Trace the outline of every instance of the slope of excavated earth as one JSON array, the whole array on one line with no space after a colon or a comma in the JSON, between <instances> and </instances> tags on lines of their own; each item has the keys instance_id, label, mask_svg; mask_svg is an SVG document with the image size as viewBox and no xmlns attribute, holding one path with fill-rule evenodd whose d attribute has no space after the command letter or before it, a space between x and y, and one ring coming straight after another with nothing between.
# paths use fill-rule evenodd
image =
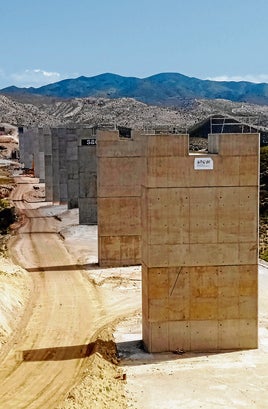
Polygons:
<instances>
[{"instance_id":1,"label":"slope of excavated earth","mask_svg":"<svg viewBox=\"0 0 268 409\"><path fill-rule=\"evenodd\" d=\"M17 265L13 264L10 260L3 256L0 256L0 334L0 357L3 352L12 334L20 323L23 313L24 307L30 295L31 283L27 272Z\"/></svg>"}]
</instances>

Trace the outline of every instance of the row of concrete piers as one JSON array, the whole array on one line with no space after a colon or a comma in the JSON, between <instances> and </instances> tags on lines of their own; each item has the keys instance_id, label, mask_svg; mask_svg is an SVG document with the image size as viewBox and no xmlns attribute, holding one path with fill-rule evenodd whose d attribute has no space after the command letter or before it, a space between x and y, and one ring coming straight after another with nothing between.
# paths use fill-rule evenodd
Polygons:
<instances>
[{"instance_id":1,"label":"row of concrete piers","mask_svg":"<svg viewBox=\"0 0 268 409\"><path fill-rule=\"evenodd\" d=\"M46 200L55 203L67 203L69 209L79 207L79 220L81 224L98 224L98 257L100 266L142 265L143 341L150 352L181 350L208 351L223 349L256 348L258 341L258 277L258 200L259 168L259 133L215 134L209 135L208 152L189 154L189 139L187 134L156 134L146 135L139 131L112 129L98 129L93 126L74 127L63 128L20 129L19 136L21 162L28 168L33 168L36 177L45 183Z\"/></svg>"}]
</instances>

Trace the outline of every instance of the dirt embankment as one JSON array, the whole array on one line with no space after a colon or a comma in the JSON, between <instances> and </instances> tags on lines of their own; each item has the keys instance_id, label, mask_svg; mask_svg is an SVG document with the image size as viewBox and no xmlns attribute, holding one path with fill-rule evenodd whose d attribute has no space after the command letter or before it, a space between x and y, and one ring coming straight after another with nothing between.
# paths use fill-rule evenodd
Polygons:
<instances>
[{"instance_id":1,"label":"dirt embankment","mask_svg":"<svg viewBox=\"0 0 268 409\"><path fill-rule=\"evenodd\" d=\"M19 169L19 165L16 161L12 161L13 158L16 158L18 149L18 143L17 128L10 125L4 124L0 124L0 194L0 235L6 234L9 227L15 220L15 208L13 203L8 199L11 193L15 186L14 179L12 178L12 174L15 168ZM5 129L6 134L3 134L3 129Z\"/></svg>"},{"instance_id":2,"label":"dirt embankment","mask_svg":"<svg viewBox=\"0 0 268 409\"><path fill-rule=\"evenodd\" d=\"M29 300L30 294L31 282L27 272L20 267L14 264L2 255L0 255L0 330L0 357L11 338L11 336L14 335L21 322L25 306Z\"/></svg>"},{"instance_id":3,"label":"dirt embankment","mask_svg":"<svg viewBox=\"0 0 268 409\"><path fill-rule=\"evenodd\" d=\"M30 297L31 285L31 281L27 271L12 262L6 255L7 247L7 243L14 226L12 227L13 223L17 220L14 204L10 198L10 195L15 188L15 183L12 174L15 168L20 167L15 163L9 163L12 156L12 152L17 149L18 145L16 128L9 126L7 135L0 135L0 169L0 357L3 356L9 345L13 340L21 324L24 311Z\"/></svg>"},{"instance_id":4,"label":"dirt embankment","mask_svg":"<svg viewBox=\"0 0 268 409\"><path fill-rule=\"evenodd\" d=\"M27 272L23 269L15 264L6 256L7 244L9 236L9 230L16 219L15 208L13 202L8 198L15 187L14 179L10 176L14 165L8 166L4 163L0 168L0 356L3 354L16 331L21 322L25 306L29 299L30 295L31 281ZM0 158L9 159L13 146L16 146L14 139L9 136L0 136L0 143L4 142L6 149L0 149ZM12 140L12 148L10 148L10 137Z\"/></svg>"}]
</instances>

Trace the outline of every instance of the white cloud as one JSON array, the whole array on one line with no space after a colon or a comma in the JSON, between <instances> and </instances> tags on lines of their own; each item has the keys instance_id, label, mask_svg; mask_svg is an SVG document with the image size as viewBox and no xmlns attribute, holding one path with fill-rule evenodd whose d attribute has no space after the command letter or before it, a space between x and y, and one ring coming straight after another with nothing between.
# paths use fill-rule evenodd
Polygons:
<instances>
[{"instance_id":1,"label":"white cloud","mask_svg":"<svg viewBox=\"0 0 268 409\"><path fill-rule=\"evenodd\" d=\"M210 77L206 78L207 80L218 81L233 81L237 82L240 81L244 81L256 83L268 83L268 74L261 74L257 75L247 74L248 75L244 75L238 76L240 75L233 76L223 75L214 77Z\"/></svg>"},{"instance_id":2,"label":"white cloud","mask_svg":"<svg viewBox=\"0 0 268 409\"><path fill-rule=\"evenodd\" d=\"M62 80L64 79L77 77L78 75L77 73L69 74L63 74L56 72L39 69L27 69L23 71L12 73L7 74L4 70L0 68L0 89L14 85L18 87L38 87Z\"/></svg>"},{"instance_id":3,"label":"white cloud","mask_svg":"<svg viewBox=\"0 0 268 409\"><path fill-rule=\"evenodd\" d=\"M25 71L10 74L9 79L10 77L10 82L14 85L21 87L32 87L30 86L37 87L62 80L61 74L57 72L50 72L40 69L26 69Z\"/></svg>"}]
</instances>

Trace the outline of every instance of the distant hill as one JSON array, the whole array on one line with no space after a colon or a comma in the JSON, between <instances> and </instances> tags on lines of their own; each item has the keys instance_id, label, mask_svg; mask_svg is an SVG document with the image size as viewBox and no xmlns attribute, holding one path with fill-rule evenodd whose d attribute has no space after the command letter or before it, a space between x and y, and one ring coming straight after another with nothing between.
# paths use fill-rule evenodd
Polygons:
<instances>
[{"instance_id":1,"label":"distant hill","mask_svg":"<svg viewBox=\"0 0 268 409\"><path fill-rule=\"evenodd\" d=\"M20 88L13 86L2 89L0 93L7 96L22 95L38 95L57 98L82 98L86 97L109 98L133 98L141 102L149 104L169 106L181 106L185 100L202 99L224 99L236 102L246 102L263 105L268 105L268 84L264 83L260 84L256 84L244 81L240 82L233 82L202 80L190 77L177 73L161 73L142 79L134 77L124 77L119 75L108 73L97 75L98 76L88 77L82 76L75 79L68 79L37 88Z\"/></svg>"}]
</instances>

